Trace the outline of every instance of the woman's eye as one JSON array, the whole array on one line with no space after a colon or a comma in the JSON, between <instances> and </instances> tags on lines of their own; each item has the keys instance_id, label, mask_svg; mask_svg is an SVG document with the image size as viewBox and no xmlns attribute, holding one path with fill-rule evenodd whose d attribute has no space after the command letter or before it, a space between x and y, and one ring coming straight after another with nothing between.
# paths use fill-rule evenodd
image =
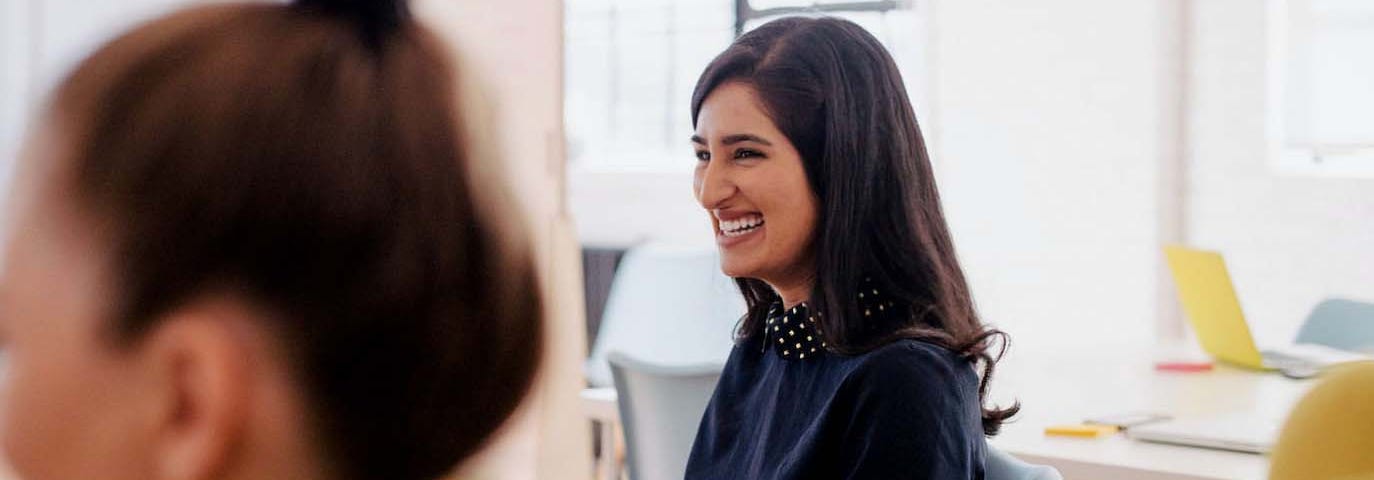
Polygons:
<instances>
[{"instance_id":1,"label":"woman's eye","mask_svg":"<svg viewBox=\"0 0 1374 480\"><path fill-rule=\"evenodd\" d=\"M710 161L710 152L703 150L699 150L695 152L696 158L701 161Z\"/></svg>"},{"instance_id":2,"label":"woman's eye","mask_svg":"<svg viewBox=\"0 0 1374 480\"><path fill-rule=\"evenodd\" d=\"M740 159L762 157L761 153L756 151L750 150L741 149L736 151L734 155L734 159Z\"/></svg>"}]
</instances>

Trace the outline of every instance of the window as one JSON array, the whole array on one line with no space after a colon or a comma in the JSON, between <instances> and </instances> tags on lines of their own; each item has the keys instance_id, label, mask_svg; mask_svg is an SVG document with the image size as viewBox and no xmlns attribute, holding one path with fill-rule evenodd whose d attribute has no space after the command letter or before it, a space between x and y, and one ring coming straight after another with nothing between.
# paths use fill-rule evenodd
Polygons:
<instances>
[{"instance_id":1,"label":"window","mask_svg":"<svg viewBox=\"0 0 1374 480\"><path fill-rule=\"evenodd\" d=\"M746 31L780 14L819 13L847 18L867 28L889 48L898 64L919 114L922 104L925 31L917 8L905 1L790 2L770 0L565 0L565 122L570 167L575 170L666 172L689 172L694 164L687 141L692 129L688 102L699 73L735 38L737 10L746 13L740 26Z\"/></svg>"},{"instance_id":2,"label":"window","mask_svg":"<svg viewBox=\"0 0 1374 480\"><path fill-rule=\"evenodd\" d=\"M1374 54L1374 3L1366 0L1272 0L1273 51L1271 69L1271 137L1274 143L1276 165L1281 171L1336 176L1374 176Z\"/></svg>"}]
</instances>

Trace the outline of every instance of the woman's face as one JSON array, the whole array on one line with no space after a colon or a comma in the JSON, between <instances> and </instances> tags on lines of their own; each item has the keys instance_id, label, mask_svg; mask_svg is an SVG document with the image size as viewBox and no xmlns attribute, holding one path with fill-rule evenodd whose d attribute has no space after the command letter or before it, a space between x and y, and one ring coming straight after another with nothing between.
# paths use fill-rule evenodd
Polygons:
<instances>
[{"instance_id":1,"label":"woman's face","mask_svg":"<svg viewBox=\"0 0 1374 480\"><path fill-rule=\"evenodd\" d=\"M740 82L730 82L717 87L704 101L698 115L696 132L692 139L698 160L693 181L696 198L709 215L721 255L722 269L728 276L756 278L769 283L776 289L804 287L814 277L814 256L812 252L818 215L818 200L809 185L800 155L767 114L752 87Z\"/></svg>"},{"instance_id":2,"label":"woman's face","mask_svg":"<svg viewBox=\"0 0 1374 480\"><path fill-rule=\"evenodd\" d=\"M0 387L0 434L7 460L25 479L94 478L135 478L148 472L138 469L139 447L145 444L131 424L137 421L136 390L143 385L126 357L117 354L99 327L108 304L104 289L104 255L93 235L62 204L63 197L53 185L56 144L49 133L33 139L21 160L7 208L3 264L0 274L0 333L3 337L3 377Z\"/></svg>"}]
</instances>

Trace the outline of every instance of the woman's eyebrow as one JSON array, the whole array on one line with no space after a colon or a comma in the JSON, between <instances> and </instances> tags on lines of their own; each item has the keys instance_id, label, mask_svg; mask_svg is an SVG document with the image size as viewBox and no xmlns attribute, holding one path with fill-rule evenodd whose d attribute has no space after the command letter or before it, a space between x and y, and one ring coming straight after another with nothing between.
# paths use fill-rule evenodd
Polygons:
<instances>
[{"instance_id":1,"label":"woman's eyebrow","mask_svg":"<svg viewBox=\"0 0 1374 480\"><path fill-rule=\"evenodd\" d=\"M750 134L731 134L733 135L728 135L722 138L722 143L726 145L730 145L747 141L761 144L767 146L772 146L771 143L756 135Z\"/></svg>"},{"instance_id":2,"label":"woman's eyebrow","mask_svg":"<svg viewBox=\"0 0 1374 480\"><path fill-rule=\"evenodd\" d=\"M743 142L753 142L772 147L772 143L756 135L750 134L733 134L722 137L722 143L726 145L731 145ZM707 141L702 137L694 134L691 138L691 142L703 145L707 145Z\"/></svg>"}]
</instances>

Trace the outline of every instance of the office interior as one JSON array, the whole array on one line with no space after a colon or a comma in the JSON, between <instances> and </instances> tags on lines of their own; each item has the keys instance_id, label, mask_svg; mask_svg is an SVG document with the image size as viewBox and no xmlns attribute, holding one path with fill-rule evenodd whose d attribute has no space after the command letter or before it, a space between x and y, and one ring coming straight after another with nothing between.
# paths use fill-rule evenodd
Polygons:
<instances>
[{"instance_id":1,"label":"office interior","mask_svg":"<svg viewBox=\"0 0 1374 480\"><path fill-rule=\"evenodd\" d=\"M1181 303L1163 248L1178 245L1221 253L1255 345L1291 344L1316 306L1330 299L1374 303L1374 54L1374 3L1352 0L854 0L836 2L762 0L415 0L416 15L457 46L490 111L486 133L498 137L519 200L527 212L545 282L549 350L539 384L499 439L454 478L549 479L632 478L635 442L625 433L607 356L619 350L647 363L695 365L723 362L743 303L717 268L708 214L693 197L690 95L701 69L737 35L781 13L826 14L852 19L880 38L899 64L928 146L954 241L982 320L1007 332L1011 341L992 386L994 403L1022 402L1024 413L989 444L1034 464L1052 465L1066 478L1181 479L1268 478L1268 455L1142 442L1120 434L1086 438L1050 435L1046 428L1111 415L1152 412L1176 417L1235 413L1280 422L1317 379L1294 379L1217 362L1204 351ZM46 91L79 57L136 22L200 0L7 0L0 8L0 141L6 185L20 144ZM1167 362L1210 365L1206 371L1160 371ZM681 306L656 317L639 314L662 303Z\"/></svg>"}]
</instances>

